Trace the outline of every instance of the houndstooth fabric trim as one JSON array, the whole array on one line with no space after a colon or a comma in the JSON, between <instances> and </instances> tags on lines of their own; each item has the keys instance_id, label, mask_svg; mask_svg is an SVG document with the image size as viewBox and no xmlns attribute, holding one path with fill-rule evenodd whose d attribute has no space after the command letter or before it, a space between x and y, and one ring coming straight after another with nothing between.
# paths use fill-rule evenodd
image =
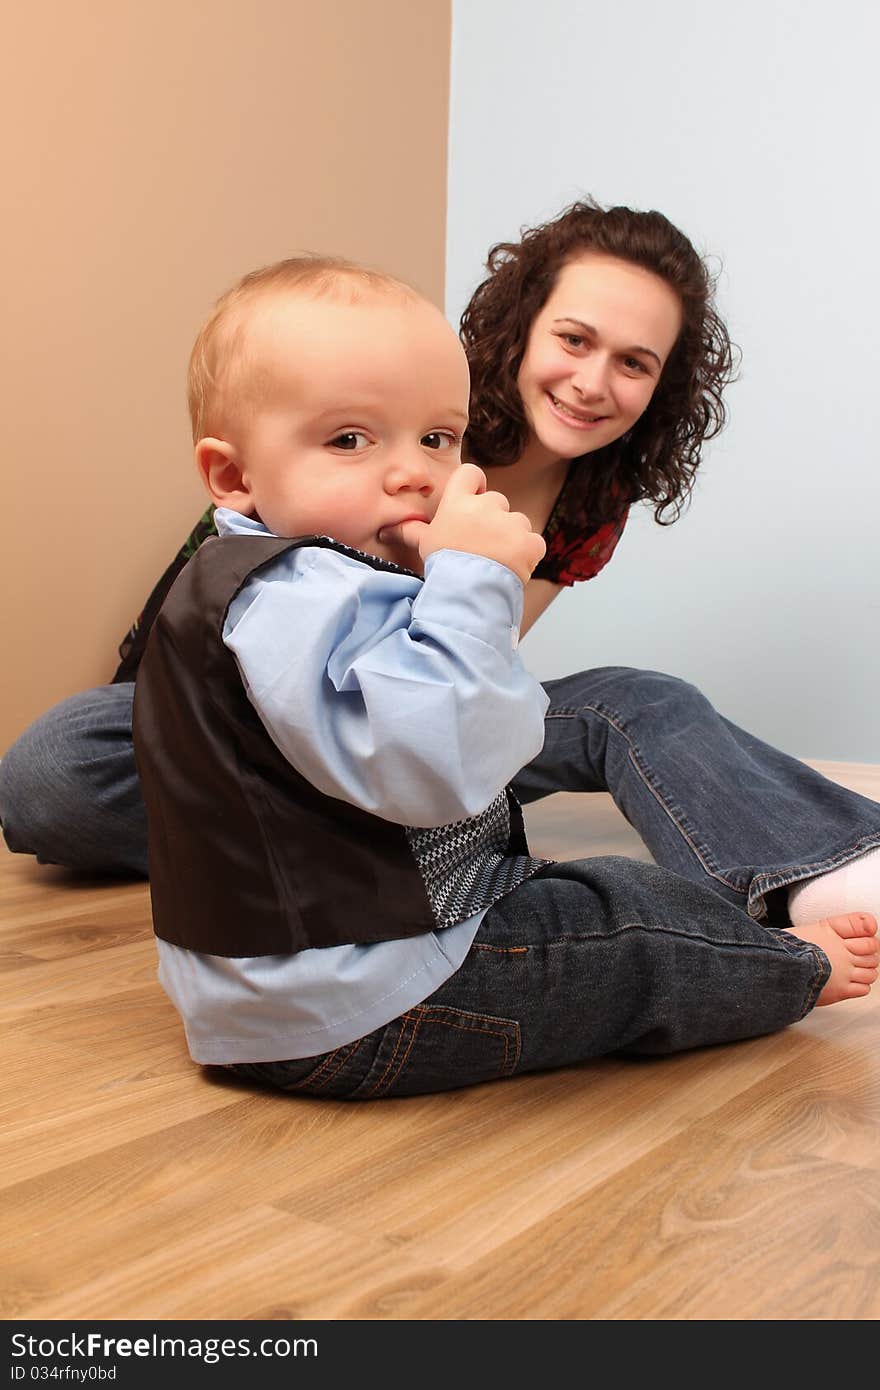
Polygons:
<instances>
[{"instance_id":1,"label":"houndstooth fabric trim","mask_svg":"<svg viewBox=\"0 0 880 1390\"><path fill-rule=\"evenodd\" d=\"M511 829L509 804L506 792L501 792L485 811L476 816L439 828L406 827L406 835L422 877L438 928L451 926L490 906L551 861L526 855L508 854Z\"/></svg>"}]
</instances>

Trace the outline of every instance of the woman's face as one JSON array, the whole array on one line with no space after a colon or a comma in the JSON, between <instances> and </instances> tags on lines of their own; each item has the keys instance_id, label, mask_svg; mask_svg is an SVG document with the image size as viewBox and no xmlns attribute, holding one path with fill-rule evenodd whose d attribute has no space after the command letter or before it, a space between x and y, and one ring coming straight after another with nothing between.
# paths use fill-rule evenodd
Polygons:
<instances>
[{"instance_id":1,"label":"woman's face","mask_svg":"<svg viewBox=\"0 0 880 1390\"><path fill-rule=\"evenodd\" d=\"M529 451L537 445L542 454L556 459L574 458L612 443L629 430L647 408L682 326L681 304L675 291L655 274L631 263L596 253L585 253L562 266L550 296L532 323L517 381L532 435Z\"/></svg>"}]
</instances>

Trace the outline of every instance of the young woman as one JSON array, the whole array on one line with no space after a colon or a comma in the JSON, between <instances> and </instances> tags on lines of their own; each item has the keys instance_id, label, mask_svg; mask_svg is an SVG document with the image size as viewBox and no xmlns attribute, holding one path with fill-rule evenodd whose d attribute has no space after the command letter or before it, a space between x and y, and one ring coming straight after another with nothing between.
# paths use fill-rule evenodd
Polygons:
<instances>
[{"instance_id":1,"label":"young woman","mask_svg":"<svg viewBox=\"0 0 880 1390\"><path fill-rule=\"evenodd\" d=\"M564 586L590 579L610 560L633 502L651 502L659 523L676 519L692 485L702 445L724 425L723 389L733 376L734 352L714 305L712 278L689 240L662 215L581 202L489 253L488 274L463 313L461 332L472 374L468 455L545 537L548 551L527 587L523 631L537 619ZM758 919L798 925L854 909L880 913L880 805L839 787L728 722L691 686L670 676L624 668L599 668L546 684L550 699L544 748L513 784L524 802L561 790L608 790L660 865L711 887ZM176 574L214 525L207 513L159 583L125 643L114 683L66 700L29 727L0 763L0 816L9 848L81 869L146 872L146 828L131 742L132 682L152 619Z\"/></svg>"}]
</instances>

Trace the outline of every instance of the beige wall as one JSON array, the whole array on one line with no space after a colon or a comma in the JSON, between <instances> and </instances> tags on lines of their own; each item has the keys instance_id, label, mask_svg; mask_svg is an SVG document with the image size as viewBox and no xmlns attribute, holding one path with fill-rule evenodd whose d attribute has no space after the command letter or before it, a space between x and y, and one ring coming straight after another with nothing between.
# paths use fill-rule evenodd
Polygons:
<instances>
[{"instance_id":1,"label":"beige wall","mask_svg":"<svg viewBox=\"0 0 880 1390\"><path fill-rule=\"evenodd\" d=\"M244 271L300 249L329 251L372 262L411 280L442 306L450 0L54 0L36 0L5 27L6 63L0 120L4 134L2 359L3 427L2 635L4 654L0 749L52 701L112 676L117 642L205 503L191 461L184 398L184 371L193 336L215 297Z\"/></svg>"}]
</instances>

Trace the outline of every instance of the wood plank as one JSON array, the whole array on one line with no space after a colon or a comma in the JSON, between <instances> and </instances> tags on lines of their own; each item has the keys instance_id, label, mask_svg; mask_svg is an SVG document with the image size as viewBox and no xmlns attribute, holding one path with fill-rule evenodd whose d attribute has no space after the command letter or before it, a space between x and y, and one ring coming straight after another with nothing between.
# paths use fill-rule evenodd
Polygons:
<instances>
[{"instance_id":1,"label":"wood plank","mask_svg":"<svg viewBox=\"0 0 880 1390\"><path fill-rule=\"evenodd\" d=\"M176 1014L158 984L145 883L77 877L0 852L0 917L7 988L0 1003L4 1056L0 1141L1 1314L8 1318L587 1318L875 1318L880 1310L880 995L814 1012L800 1024L773 1036L657 1061L608 1060L436 1096L358 1105L261 1093L191 1064ZM535 848L558 858L615 852L650 858L607 795L561 794L525 809ZM877 799L880 769L818 763L827 776Z\"/></svg>"},{"instance_id":2,"label":"wood plank","mask_svg":"<svg viewBox=\"0 0 880 1390\"><path fill-rule=\"evenodd\" d=\"M397 1298L395 1317L410 1319L701 1319L875 1319L880 1311L880 1203L875 1189L866 1191L865 1171L852 1165L822 1160L780 1146L766 1130L759 1145L703 1122L639 1159L587 1194L550 1216L541 1226L496 1247L475 1266L422 1295ZM369 1316L382 1299L395 1299L393 1284L352 1307L349 1316Z\"/></svg>"}]
</instances>

